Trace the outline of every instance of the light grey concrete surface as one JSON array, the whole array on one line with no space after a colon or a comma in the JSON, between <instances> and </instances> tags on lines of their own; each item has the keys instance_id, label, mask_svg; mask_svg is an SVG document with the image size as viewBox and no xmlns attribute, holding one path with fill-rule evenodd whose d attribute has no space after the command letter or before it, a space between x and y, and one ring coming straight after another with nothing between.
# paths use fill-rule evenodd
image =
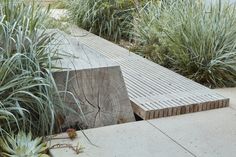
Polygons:
<instances>
[{"instance_id":1,"label":"light grey concrete surface","mask_svg":"<svg viewBox=\"0 0 236 157\"><path fill-rule=\"evenodd\" d=\"M84 152L78 155L80 157L193 157L190 153L177 144L173 142L170 138L166 136L151 125L145 121L140 122L136 122L118 125L87 130L85 130L85 133L89 138L97 147L90 144L83 135L79 132L78 138L73 141L67 140L53 140L51 144L66 143L72 143L73 145L77 145L78 141L85 147ZM54 157L76 157L75 153L69 149L54 149L50 151ZM56 137L65 137L65 133L61 135Z\"/></svg>"},{"instance_id":2,"label":"light grey concrete surface","mask_svg":"<svg viewBox=\"0 0 236 157\"><path fill-rule=\"evenodd\" d=\"M76 146L79 141L84 147L84 152L78 155L81 157L180 157L226 157L235 157L236 151L236 110L230 107L228 108L218 109L196 113L158 119L147 121L143 121L105 127L94 129L85 130L85 133L89 138L97 147L94 146L89 143L81 132L78 132L78 138L73 141L66 139L53 140L51 144L72 144ZM77 156L71 149L53 149L51 152L53 156L58 157ZM216 91L225 96L231 98L231 106L235 106L235 90L233 87L228 89L216 89ZM66 134L61 134L55 138L66 137Z\"/></svg>"},{"instance_id":3,"label":"light grey concrete surface","mask_svg":"<svg viewBox=\"0 0 236 157\"><path fill-rule=\"evenodd\" d=\"M219 109L197 113L167 118L152 120L148 122L154 126L177 143L181 145L196 156L199 157L235 157L236 151L236 88L222 88L220 89L213 89L218 93L230 99L230 107L228 108Z\"/></svg>"},{"instance_id":4,"label":"light grey concrete surface","mask_svg":"<svg viewBox=\"0 0 236 157\"><path fill-rule=\"evenodd\" d=\"M154 120L148 121L153 125L159 130L160 130L168 136L198 157L235 157L236 153L236 113L234 109L228 108L223 108L225 109L220 109L191 114L186 115L167 118L163 119Z\"/></svg>"},{"instance_id":5,"label":"light grey concrete surface","mask_svg":"<svg viewBox=\"0 0 236 157\"><path fill-rule=\"evenodd\" d=\"M218 89L215 89L213 90L220 94L226 97L230 98L230 107L233 107L231 108L236 109L236 88L222 88Z\"/></svg>"}]
</instances>

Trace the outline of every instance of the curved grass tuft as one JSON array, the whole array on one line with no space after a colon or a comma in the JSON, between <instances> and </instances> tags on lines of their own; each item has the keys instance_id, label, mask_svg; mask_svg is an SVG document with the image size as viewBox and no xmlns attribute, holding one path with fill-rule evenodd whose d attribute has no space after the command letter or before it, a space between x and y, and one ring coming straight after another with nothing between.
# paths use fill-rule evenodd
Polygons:
<instances>
[{"instance_id":1,"label":"curved grass tuft","mask_svg":"<svg viewBox=\"0 0 236 157\"><path fill-rule=\"evenodd\" d=\"M196 1L192 0L186 1L176 0L178 1L167 1L163 2L160 8L160 12L153 8L158 7L158 4L153 3L142 10L140 18L136 20L134 33L136 33L136 40L141 47L138 51L139 51L148 58L156 62L174 70L183 75L211 88L220 87L227 87L236 86L236 23L236 10L235 6L223 1L209 5L206 4L202 1Z\"/></svg>"},{"instance_id":2,"label":"curved grass tuft","mask_svg":"<svg viewBox=\"0 0 236 157\"><path fill-rule=\"evenodd\" d=\"M129 39L129 33L131 28L132 16L133 12L135 9L135 1L131 0L123 1L125 0L73 0L69 0L66 6L67 6L70 19L79 26L94 33L98 35L114 41L118 41L121 39Z\"/></svg>"},{"instance_id":3,"label":"curved grass tuft","mask_svg":"<svg viewBox=\"0 0 236 157\"><path fill-rule=\"evenodd\" d=\"M57 88L52 76L52 72L54 68L52 64L52 60L58 60L59 56L56 49L57 45L54 41L54 34L48 33L43 25L48 14L48 10L43 9L38 5L34 3L26 4L22 2L11 0L3 0L0 10L0 59L0 131L2 135L4 134L21 131L30 132L36 136L40 136L52 134L55 128L60 128L56 118L59 115L63 115L66 110L71 111L63 102L60 98L61 93Z\"/></svg>"}]
</instances>

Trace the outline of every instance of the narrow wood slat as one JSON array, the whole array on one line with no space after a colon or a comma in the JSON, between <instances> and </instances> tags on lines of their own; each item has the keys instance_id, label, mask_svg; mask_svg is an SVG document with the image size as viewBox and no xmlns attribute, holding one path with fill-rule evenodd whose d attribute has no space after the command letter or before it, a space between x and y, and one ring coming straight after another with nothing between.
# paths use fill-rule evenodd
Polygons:
<instances>
[{"instance_id":1,"label":"narrow wood slat","mask_svg":"<svg viewBox=\"0 0 236 157\"><path fill-rule=\"evenodd\" d=\"M144 119L160 118L163 117L172 116L189 113L203 111L218 108L227 107L229 104L229 99L226 98L199 84L176 73L170 70L152 62L133 53L117 45L95 35L87 33L90 35L87 37L78 37L78 40L82 43L92 48L109 59L119 64L121 68L130 98L132 102L132 106L135 113L139 116Z\"/></svg>"}]
</instances>

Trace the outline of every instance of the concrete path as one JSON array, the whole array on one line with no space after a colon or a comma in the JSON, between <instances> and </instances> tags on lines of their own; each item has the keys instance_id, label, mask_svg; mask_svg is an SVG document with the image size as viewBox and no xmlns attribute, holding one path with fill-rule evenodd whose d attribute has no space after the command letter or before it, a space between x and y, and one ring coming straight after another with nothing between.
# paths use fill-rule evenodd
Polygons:
<instances>
[{"instance_id":1,"label":"concrete path","mask_svg":"<svg viewBox=\"0 0 236 157\"><path fill-rule=\"evenodd\" d=\"M236 88L230 88L228 89L220 89L214 90L221 94L231 98L231 106L228 108L219 109L197 113L158 119L124 124L86 130L84 132L96 146L91 145L81 132L78 132L78 138L72 141L67 139L63 139L53 140L51 144L72 144L76 146L78 142L83 145L84 148L83 153L79 154L80 157L235 157L236 151L236 103L235 99L236 95ZM55 149L51 150L52 155L56 157L74 157L78 156L70 149L64 148L66 149ZM57 138L66 137L65 133L57 136Z\"/></svg>"},{"instance_id":2,"label":"concrete path","mask_svg":"<svg viewBox=\"0 0 236 157\"><path fill-rule=\"evenodd\" d=\"M231 108L236 110L236 88L222 88L220 89L214 89L214 91L215 91L226 97L229 97L230 99L230 106Z\"/></svg>"},{"instance_id":3,"label":"concrete path","mask_svg":"<svg viewBox=\"0 0 236 157\"><path fill-rule=\"evenodd\" d=\"M125 123L127 124L116 125L94 129L86 130L85 133L89 138L97 147L92 145L85 139L83 135L79 131L79 138L73 141L67 140L52 140L53 144L62 143L71 143L76 146L78 141L84 146L84 152L79 155L81 157L156 157L166 157L164 156L173 157L192 157L191 153L187 150L183 148L178 144L161 132L159 131L148 122L146 121L140 121L142 122ZM76 157L75 153L69 149L55 149L50 152L56 157L65 157L69 156L72 157ZM59 137L65 137L65 135L60 135Z\"/></svg>"}]
</instances>

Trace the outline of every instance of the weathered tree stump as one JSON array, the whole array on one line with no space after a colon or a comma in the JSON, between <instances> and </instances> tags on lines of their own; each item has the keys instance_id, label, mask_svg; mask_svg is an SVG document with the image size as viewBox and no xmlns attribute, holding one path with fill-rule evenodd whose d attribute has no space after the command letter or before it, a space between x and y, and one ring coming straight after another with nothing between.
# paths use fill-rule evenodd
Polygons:
<instances>
[{"instance_id":1,"label":"weathered tree stump","mask_svg":"<svg viewBox=\"0 0 236 157\"><path fill-rule=\"evenodd\" d=\"M69 37L65 37L67 38L62 40L63 43L60 48L61 52L65 51L70 54L66 57L59 63L57 65L66 69L54 73L53 75L59 90L63 91L67 91L64 97L64 102L79 113L83 111L83 116L78 117L78 115L67 113L65 121L63 127L78 126L85 128L91 128L122 123L134 121L134 116L121 71L119 66L106 59L101 55L92 50L86 46L81 44L75 38ZM74 98L78 99L80 104L81 110L77 107ZM85 123L84 118L86 121Z\"/></svg>"}]
</instances>

